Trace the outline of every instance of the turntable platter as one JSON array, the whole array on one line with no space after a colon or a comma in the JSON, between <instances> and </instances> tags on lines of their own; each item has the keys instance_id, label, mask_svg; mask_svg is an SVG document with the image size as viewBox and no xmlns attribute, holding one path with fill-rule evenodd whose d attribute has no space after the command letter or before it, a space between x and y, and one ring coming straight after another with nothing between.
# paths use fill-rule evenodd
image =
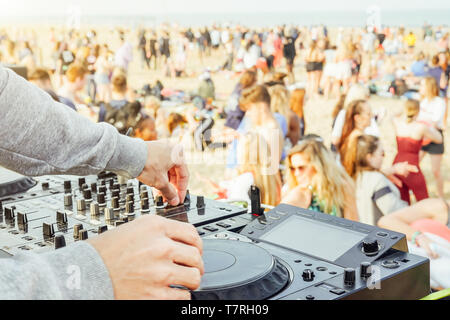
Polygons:
<instances>
[{"instance_id":1,"label":"turntable platter","mask_svg":"<svg viewBox=\"0 0 450 320\"><path fill-rule=\"evenodd\" d=\"M284 288L289 281L289 273L286 267L277 259L264 249L251 243L229 240L207 240L204 240L204 251L203 256L205 268L205 272L199 289L192 293L192 298L199 300L259 300L266 299L274 295Z\"/></svg>"}]
</instances>

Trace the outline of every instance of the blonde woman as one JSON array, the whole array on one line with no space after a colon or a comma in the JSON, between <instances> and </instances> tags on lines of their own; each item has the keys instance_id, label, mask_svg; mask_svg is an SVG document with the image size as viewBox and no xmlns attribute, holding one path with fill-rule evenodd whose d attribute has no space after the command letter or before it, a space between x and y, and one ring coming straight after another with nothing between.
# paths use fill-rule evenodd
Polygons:
<instances>
[{"instance_id":1,"label":"blonde woman","mask_svg":"<svg viewBox=\"0 0 450 320\"><path fill-rule=\"evenodd\" d=\"M197 178L210 185L217 196L217 200L238 201L246 201L250 206L249 191L252 185L256 185L260 189L261 195L261 202L266 205L275 206L279 204L281 200L281 178L279 174L278 167L274 165L272 152L264 137L254 132L250 132L242 136L239 140L237 148L237 159L238 164L236 177L230 180L222 181L218 184L208 178L202 177L197 174Z\"/></svg>"},{"instance_id":2,"label":"blonde woman","mask_svg":"<svg viewBox=\"0 0 450 320\"><path fill-rule=\"evenodd\" d=\"M289 92L285 86L281 85L275 85L269 88L269 92L271 97L271 110L274 114L278 114L283 116L286 121L287 125L287 132L286 137L289 141L292 147L296 144L300 138L301 134L300 129L300 121L297 115L290 108L290 96Z\"/></svg>"},{"instance_id":3,"label":"blonde woman","mask_svg":"<svg viewBox=\"0 0 450 320\"><path fill-rule=\"evenodd\" d=\"M320 137L312 136L306 136L288 153L286 168L287 190L285 191L282 199L282 203L290 204L296 206L329 214L351 220L358 221L358 215L356 207L355 190L354 182L341 166L337 164L332 153L326 148Z\"/></svg>"},{"instance_id":4,"label":"blonde woman","mask_svg":"<svg viewBox=\"0 0 450 320\"><path fill-rule=\"evenodd\" d=\"M426 123L430 126L435 126L443 137L443 132L446 123L445 120L446 111L447 107L444 99L439 97L439 89L438 85L433 77L426 77L421 81L420 92L422 99L420 105L420 112L417 120ZM437 183L437 189L439 198L444 198L444 184L441 172L441 165L444 152L444 140L440 143L431 143L423 147L422 146L421 160L427 152L430 155L432 171Z\"/></svg>"}]
</instances>

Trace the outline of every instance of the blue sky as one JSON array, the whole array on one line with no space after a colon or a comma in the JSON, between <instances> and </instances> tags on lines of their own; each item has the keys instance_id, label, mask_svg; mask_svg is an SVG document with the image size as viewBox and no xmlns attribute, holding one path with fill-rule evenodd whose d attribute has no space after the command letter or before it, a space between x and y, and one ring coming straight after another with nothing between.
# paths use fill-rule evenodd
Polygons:
<instances>
[{"instance_id":1,"label":"blue sky","mask_svg":"<svg viewBox=\"0 0 450 320\"><path fill-rule=\"evenodd\" d=\"M320 10L364 10L374 4L379 6L382 10L423 9L450 9L450 1L444 0L343 0L318 0L314 1L308 0L195 0L128 0L120 2L108 0L0 0L0 16L33 16L66 15L72 5L79 8L83 14L127 15L169 13L180 13L233 12L286 12Z\"/></svg>"}]
</instances>

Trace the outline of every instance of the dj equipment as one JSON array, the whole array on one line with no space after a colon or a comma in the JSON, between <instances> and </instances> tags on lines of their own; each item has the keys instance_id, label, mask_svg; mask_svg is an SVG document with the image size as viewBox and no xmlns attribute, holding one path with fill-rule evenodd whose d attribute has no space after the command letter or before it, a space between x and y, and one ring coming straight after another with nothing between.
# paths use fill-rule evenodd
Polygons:
<instances>
[{"instance_id":1,"label":"dj equipment","mask_svg":"<svg viewBox=\"0 0 450 320\"><path fill-rule=\"evenodd\" d=\"M81 177L71 176L46 176L31 179L0 169L0 258L7 258L25 251L43 252L60 248L77 241L82 241L117 227L142 215L153 214L193 224L203 238L205 271L200 288L192 293L193 299L228 299L235 300L256 299L292 300L301 299L417 299L430 294L429 260L408 253L405 236L399 233L283 204L265 213L261 210L260 193L256 187L252 187L249 193L252 205L247 209L189 194L182 205L173 207L164 202L161 196L154 196L151 188L134 180L126 181L112 173L103 173L96 176Z\"/></svg>"}]
</instances>

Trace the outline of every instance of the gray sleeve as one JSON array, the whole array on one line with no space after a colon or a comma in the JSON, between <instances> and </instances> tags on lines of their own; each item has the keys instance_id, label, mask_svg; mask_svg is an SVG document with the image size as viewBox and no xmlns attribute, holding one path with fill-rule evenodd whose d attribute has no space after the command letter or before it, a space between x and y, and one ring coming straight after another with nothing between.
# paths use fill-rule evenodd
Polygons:
<instances>
[{"instance_id":1,"label":"gray sleeve","mask_svg":"<svg viewBox=\"0 0 450 320\"><path fill-rule=\"evenodd\" d=\"M68 299L75 300L92 300L96 299L107 300L114 299L114 292L108 271L96 250L89 243L81 241L67 247L43 254L31 253L20 254L11 258L0 259L0 300L8 299L13 300L64 300Z\"/></svg>"},{"instance_id":2,"label":"gray sleeve","mask_svg":"<svg viewBox=\"0 0 450 320\"><path fill-rule=\"evenodd\" d=\"M46 93L8 69L0 67L0 164L9 169L30 176L36 176L48 174L60 174L83 175L96 174L103 170L108 170L129 178L135 178L142 172L147 158L147 148L144 141L120 135L114 127L104 123L95 124L64 105L57 103Z\"/></svg>"}]
</instances>

